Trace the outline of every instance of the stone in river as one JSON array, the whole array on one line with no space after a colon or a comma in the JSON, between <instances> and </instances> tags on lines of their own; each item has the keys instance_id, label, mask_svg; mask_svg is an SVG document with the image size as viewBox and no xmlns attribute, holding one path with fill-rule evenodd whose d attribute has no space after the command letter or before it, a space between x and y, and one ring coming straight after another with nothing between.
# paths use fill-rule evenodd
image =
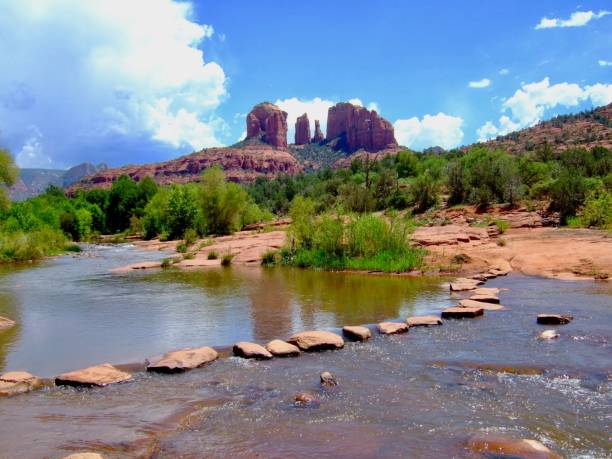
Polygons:
<instances>
[{"instance_id":1,"label":"stone in river","mask_svg":"<svg viewBox=\"0 0 612 459\"><path fill-rule=\"evenodd\" d=\"M561 459L562 457L537 440L529 439L517 439L503 436L478 434L470 437L467 443L467 447L474 452L483 454L487 457L504 458L543 459Z\"/></svg>"},{"instance_id":2,"label":"stone in river","mask_svg":"<svg viewBox=\"0 0 612 459\"><path fill-rule=\"evenodd\" d=\"M344 347L344 340L338 335L334 333L325 331L306 331L304 332L296 333L288 339L288 342L297 346L304 351L319 351L340 349Z\"/></svg>"},{"instance_id":3,"label":"stone in river","mask_svg":"<svg viewBox=\"0 0 612 459\"><path fill-rule=\"evenodd\" d=\"M460 278L450 283L450 291L462 291L473 290L477 288L477 286L482 284L483 282L476 279Z\"/></svg>"},{"instance_id":4,"label":"stone in river","mask_svg":"<svg viewBox=\"0 0 612 459\"><path fill-rule=\"evenodd\" d=\"M298 394L294 398L294 406L298 407L315 408L320 407L320 402L316 395L308 392L303 392Z\"/></svg>"},{"instance_id":5,"label":"stone in river","mask_svg":"<svg viewBox=\"0 0 612 459\"><path fill-rule=\"evenodd\" d=\"M441 314L442 319L454 319L473 318L484 315L484 309L480 307L453 307L445 309Z\"/></svg>"},{"instance_id":6,"label":"stone in river","mask_svg":"<svg viewBox=\"0 0 612 459\"><path fill-rule=\"evenodd\" d=\"M484 287L483 287L476 288L473 292L476 295L493 295L497 296L500 292L501 290L500 288Z\"/></svg>"},{"instance_id":7,"label":"stone in river","mask_svg":"<svg viewBox=\"0 0 612 459\"><path fill-rule=\"evenodd\" d=\"M133 379L131 374L119 370L107 362L103 364L65 373L60 375L55 378L55 384L79 387L103 387L112 384L130 381Z\"/></svg>"},{"instance_id":8,"label":"stone in river","mask_svg":"<svg viewBox=\"0 0 612 459\"><path fill-rule=\"evenodd\" d=\"M378 329L380 333L385 334L396 334L403 333L407 332L409 328L406 323L390 322L383 322L378 324Z\"/></svg>"},{"instance_id":9,"label":"stone in river","mask_svg":"<svg viewBox=\"0 0 612 459\"><path fill-rule=\"evenodd\" d=\"M72 454L68 456L63 457L62 459L104 459L104 457L97 453L85 452L83 453L78 453Z\"/></svg>"},{"instance_id":10,"label":"stone in river","mask_svg":"<svg viewBox=\"0 0 612 459\"><path fill-rule=\"evenodd\" d=\"M371 331L369 328L362 326L344 326L342 330L344 335L348 338L354 341L364 341L368 340L371 336Z\"/></svg>"},{"instance_id":11,"label":"stone in river","mask_svg":"<svg viewBox=\"0 0 612 459\"><path fill-rule=\"evenodd\" d=\"M294 345L281 340L276 339L271 341L266 345L266 349L273 355L279 357L294 357L299 355L300 351L298 347Z\"/></svg>"},{"instance_id":12,"label":"stone in river","mask_svg":"<svg viewBox=\"0 0 612 459\"><path fill-rule=\"evenodd\" d=\"M234 355L240 357L248 359L271 359L273 356L266 348L260 345L255 343L245 342L237 342L233 347L233 351Z\"/></svg>"},{"instance_id":13,"label":"stone in river","mask_svg":"<svg viewBox=\"0 0 612 459\"><path fill-rule=\"evenodd\" d=\"M537 323L544 325L562 325L567 324L573 320L573 316L568 315L550 314L539 314L537 317Z\"/></svg>"},{"instance_id":14,"label":"stone in river","mask_svg":"<svg viewBox=\"0 0 612 459\"><path fill-rule=\"evenodd\" d=\"M38 378L27 372L23 371L12 371L0 375L0 396L11 396L29 392L42 387L42 381Z\"/></svg>"},{"instance_id":15,"label":"stone in river","mask_svg":"<svg viewBox=\"0 0 612 459\"><path fill-rule=\"evenodd\" d=\"M187 348L166 353L157 361L147 366L147 371L162 373L175 373L190 370L202 366L215 360L218 358L218 353L212 347L203 347L199 348Z\"/></svg>"},{"instance_id":16,"label":"stone in river","mask_svg":"<svg viewBox=\"0 0 612 459\"><path fill-rule=\"evenodd\" d=\"M331 387L339 385L336 379L330 372L326 371L320 374L320 381L322 386L327 387Z\"/></svg>"},{"instance_id":17,"label":"stone in river","mask_svg":"<svg viewBox=\"0 0 612 459\"><path fill-rule=\"evenodd\" d=\"M13 327L15 324L15 322L13 320L0 316L0 331Z\"/></svg>"},{"instance_id":18,"label":"stone in river","mask_svg":"<svg viewBox=\"0 0 612 459\"><path fill-rule=\"evenodd\" d=\"M490 303L478 301L471 299L465 299L460 301L458 307L467 308L481 308L485 310L493 311L500 310L504 309L504 306L497 304Z\"/></svg>"},{"instance_id":19,"label":"stone in river","mask_svg":"<svg viewBox=\"0 0 612 459\"><path fill-rule=\"evenodd\" d=\"M549 340L558 338L561 335L554 330L546 330L540 334L539 338L543 340Z\"/></svg>"},{"instance_id":20,"label":"stone in river","mask_svg":"<svg viewBox=\"0 0 612 459\"><path fill-rule=\"evenodd\" d=\"M443 324L439 317L431 315L426 316L414 316L407 318L406 322L409 327L418 326L434 326Z\"/></svg>"},{"instance_id":21,"label":"stone in river","mask_svg":"<svg viewBox=\"0 0 612 459\"><path fill-rule=\"evenodd\" d=\"M500 303L500 299L497 295L487 294L474 294L476 295L472 295L469 299L471 300L489 303L499 304Z\"/></svg>"}]
</instances>

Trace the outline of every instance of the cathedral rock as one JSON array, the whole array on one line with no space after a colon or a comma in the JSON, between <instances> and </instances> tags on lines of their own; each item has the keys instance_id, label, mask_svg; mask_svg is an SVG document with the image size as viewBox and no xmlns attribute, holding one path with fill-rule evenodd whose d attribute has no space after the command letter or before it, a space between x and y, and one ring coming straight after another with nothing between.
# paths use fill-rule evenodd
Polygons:
<instances>
[{"instance_id":1,"label":"cathedral rock","mask_svg":"<svg viewBox=\"0 0 612 459\"><path fill-rule=\"evenodd\" d=\"M268 102L264 102L255 106L247 116L247 138L259 137L264 142L277 148L287 148L287 113L283 111L277 106Z\"/></svg>"}]
</instances>

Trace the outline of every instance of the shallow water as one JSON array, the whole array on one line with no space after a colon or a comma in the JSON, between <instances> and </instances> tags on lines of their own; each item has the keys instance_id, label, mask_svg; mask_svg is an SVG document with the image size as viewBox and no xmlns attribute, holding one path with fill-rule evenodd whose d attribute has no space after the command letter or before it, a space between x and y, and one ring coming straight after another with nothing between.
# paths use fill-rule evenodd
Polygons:
<instances>
[{"instance_id":1,"label":"shallow water","mask_svg":"<svg viewBox=\"0 0 612 459\"><path fill-rule=\"evenodd\" d=\"M419 458L478 457L464 448L466 438L476 431L538 439L566 457L612 457L610 432L612 428L612 287L611 283L566 282L511 275L488 282L487 286L508 287L500 296L507 309L473 320L447 321L440 327L410 329L408 334L391 337L375 335L369 343L348 343L344 350L262 362L228 358L182 375L154 375L137 372L135 382L97 390L49 389L0 401L0 457L59 457L72 451L97 450L109 457L199 458L204 457L334 457L338 458L403 457ZM226 322L264 342L274 330L280 337L296 328L331 327L347 322L374 322L383 318L402 317L413 311L436 311L450 303L448 294L429 281L419 288L396 285L416 285L410 278L349 276L278 270L249 275L232 269L215 273L229 283L197 272L177 274L165 273L124 278L119 281L157 292L199 292L194 298L216 298L224 314L214 314L192 307L191 314ZM576 319L567 326L556 327L562 337L549 343L536 340L539 333L546 328L534 322L538 312L571 313ZM320 408L295 408L292 396L307 389L321 398ZM340 383L336 389L324 391L317 385L320 371L334 372ZM172 329L176 318L185 317L177 312L165 317ZM234 338L233 333L211 330L220 337ZM199 319L192 326L201 327Z\"/></svg>"}]
</instances>

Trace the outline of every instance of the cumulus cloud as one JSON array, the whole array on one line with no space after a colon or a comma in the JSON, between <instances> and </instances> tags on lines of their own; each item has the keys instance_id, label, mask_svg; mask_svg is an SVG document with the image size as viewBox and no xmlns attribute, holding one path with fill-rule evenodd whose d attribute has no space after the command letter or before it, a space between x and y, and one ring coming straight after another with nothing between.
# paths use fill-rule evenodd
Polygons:
<instances>
[{"instance_id":1,"label":"cumulus cloud","mask_svg":"<svg viewBox=\"0 0 612 459\"><path fill-rule=\"evenodd\" d=\"M603 60L599 60L598 62L599 66L605 67L610 66L612 66L612 61Z\"/></svg>"},{"instance_id":2,"label":"cumulus cloud","mask_svg":"<svg viewBox=\"0 0 612 459\"><path fill-rule=\"evenodd\" d=\"M574 107L589 100L594 107L608 104L612 102L612 84L605 84L599 83L592 85L581 86L577 84L564 82L551 85L548 76L541 81L524 84L510 97L504 100L502 104L502 112L511 114L509 116L505 114L500 117L497 127L493 122L488 121L477 130L480 142L499 135L503 135L516 130L534 125L543 118L545 111L559 106Z\"/></svg>"},{"instance_id":3,"label":"cumulus cloud","mask_svg":"<svg viewBox=\"0 0 612 459\"><path fill-rule=\"evenodd\" d=\"M325 135L326 132L328 109L340 101L334 101L317 97L310 99L300 99L296 97L285 99L280 99L276 100L275 104L288 113L287 121L288 125L288 140L290 144L294 141L295 131L295 123L298 117L307 112L311 129L311 135L314 135L314 124L315 120L320 120L321 129ZM358 106L364 106L363 102L358 98L351 98L348 102ZM375 102L371 102L366 106L370 110L374 110L378 111L378 107Z\"/></svg>"},{"instance_id":4,"label":"cumulus cloud","mask_svg":"<svg viewBox=\"0 0 612 459\"><path fill-rule=\"evenodd\" d=\"M543 17L534 29L541 29L573 27L579 27L584 26L592 20L595 19L600 19L611 13L608 11L602 10L596 13L592 11L577 11L571 14L571 16L567 19Z\"/></svg>"},{"instance_id":5,"label":"cumulus cloud","mask_svg":"<svg viewBox=\"0 0 612 459\"><path fill-rule=\"evenodd\" d=\"M395 132L395 137L399 144L418 150L430 147L437 146L447 149L455 147L461 144L464 134L462 129L463 119L459 117L448 115L443 113L439 113L435 115L426 115L421 119L414 117L407 119L399 119L393 124Z\"/></svg>"},{"instance_id":6,"label":"cumulus cloud","mask_svg":"<svg viewBox=\"0 0 612 459\"><path fill-rule=\"evenodd\" d=\"M491 82L488 78L483 78L483 79L475 81L471 81L467 84L471 88L478 88L476 89L485 88L489 86L490 86Z\"/></svg>"},{"instance_id":7,"label":"cumulus cloud","mask_svg":"<svg viewBox=\"0 0 612 459\"><path fill-rule=\"evenodd\" d=\"M4 142L15 152L20 166L68 166L85 160L109 162L113 164L159 160L183 152L221 144L226 125L214 112L226 96L226 76L219 64L205 61L200 45L214 34L213 26L193 22L191 3L171 0L135 0L128 2L117 0L39 0L35 2L16 2L4 4L0 18L0 28L3 32L0 42L0 118ZM140 145L139 149L124 150L125 145Z\"/></svg>"}]
</instances>

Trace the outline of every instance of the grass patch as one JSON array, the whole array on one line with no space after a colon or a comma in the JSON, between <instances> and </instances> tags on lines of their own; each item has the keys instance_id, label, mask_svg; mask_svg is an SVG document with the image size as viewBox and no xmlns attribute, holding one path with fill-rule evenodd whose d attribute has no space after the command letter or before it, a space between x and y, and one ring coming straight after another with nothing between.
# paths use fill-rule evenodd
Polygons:
<instances>
[{"instance_id":1,"label":"grass patch","mask_svg":"<svg viewBox=\"0 0 612 459\"><path fill-rule=\"evenodd\" d=\"M207 254L207 259L210 260L214 260L218 259L218 253L216 251L212 250Z\"/></svg>"},{"instance_id":2,"label":"grass patch","mask_svg":"<svg viewBox=\"0 0 612 459\"><path fill-rule=\"evenodd\" d=\"M262 257L262 261L261 262L262 266L270 267L276 265L278 261L278 254L277 252L273 250L269 250L264 253Z\"/></svg>"},{"instance_id":3,"label":"grass patch","mask_svg":"<svg viewBox=\"0 0 612 459\"><path fill-rule=\"evenodd\" d=\"M509 226L508 222L504 220L498 219L497 219L493 221L495 225L498 229L500 233L501 234L505 233L507 230Z\"/></svg>"},{"instance_id":4,"label":"grass patch","mask_svg":"<svg viewBox=\"0 0 612 459\"><path fill-rule=\"evenodd\" d=\"M221 260L221 265L225 267L230 266L234 257L234 255L230 253L228 253L224 255Z\"/></svg>"},{"instance_id":5,"label":"grass patch","mask_svg":"<svg viewBox=\"0 0 612 459\"><path fill-rule=\"evenodd\" d=\"M187 244L183 243L179 243L176 247L176 251L180 253L186 253L188 249L188 248Z\"/></svg>"}]
</instances>

